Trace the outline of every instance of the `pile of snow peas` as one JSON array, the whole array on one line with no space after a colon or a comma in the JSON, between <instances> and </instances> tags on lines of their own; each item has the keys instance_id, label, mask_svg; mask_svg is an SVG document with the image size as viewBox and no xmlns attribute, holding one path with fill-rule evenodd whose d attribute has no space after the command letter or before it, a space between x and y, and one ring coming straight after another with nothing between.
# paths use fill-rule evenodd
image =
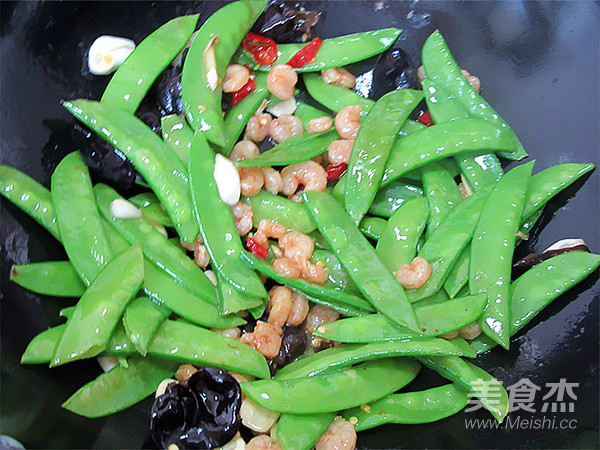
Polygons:
<instances>
[{"instance_id":1,"label":"pile of snow peas","mask_svg":"<svg viewBox=\"0 0 600 450\"><path fill-rule=\"evenodd\" d=\"M100 100L64 100L63 105L76 119L125 155L145 181L146 191L127 199L107 183L94 184L80 152L68 154L52 174L50 190L16 169L0 165L0 193L27 213L64 246L69 261L51 261L12 266L11 280L40 295L79 299L60 313L67 322L39 333L23 353L22 364L49 364L50 368L86 358L108 358L114 365L68 398L62 407L82 416L101 417L126 409L153 394L182 364L221 368L249 379L240 383L243 394L261 408L279 414L272 437L284 449L311 449L339 415L358 432L388 423L409 424L437 421L461 411L472 396L478 398L499 423L508 415L509 397L499 381L470 361L498 344L508 350L511 340L539 311L600 267L600 255L577 250L553 256L511 281L512 260L516 246L526 237L550 199L595 168L593 164L564 163L533 174L534 161L520 164L505 173L499 158L520 161L528 156L512 129L467 81L439 31L432 34L422 46L423 90L397 89L373 102L349 88L325 82L318 72L375 57L393 45L402 30L391 28L324 40L313 61L297 69L303 89L294 113L305 126L312 118L333 117L348 106L360 105L360 128L354 140L345 175L319 190L304 190L296 201L265 189L239 200L252 208L253 231L263 219L309 236L316 246L309 262L328 268L327 282L320 284L282 274L273 266L278 248L272 239L265 256L252 250L238 232L230 205L222 200L215 174L215 154L229 156L252 116L277 100L269 93L267 75L273 66L260 65L240 44L268 4L261 0L240 0L222 7L198 28L198 14L172 19L142 41L111 78ZM221 332L268 318L270 305L268 288L280 284L315 304L335 311L341 318L318 326L307 337L336 344L307 352L274 373L261 351ZM189 46L182 68L182 99L186 115L161 117L162 137L134 115L156 79ZM322 133L300 133L253 157L234 162L237 168L288 166L324 156L339 133L333 128ZM253 73L255 88L242 100L223 113L221 87L211 85L211 75L221 82L232 63L246 65ZM426 281L416 289L402 286L393 272L422 257L432 269ZM424 366L447 378L448 384L414 392L402 392ZM185 248L201 239L206 247L215 281L186 254ZM276 65L288 62L306 44L279 44ZM139 208L139 217L116 217L111 206L125 200ZM409 118L423 99L434 123L429 127ZM483 333L472 339L457 338L457 332L475 323ZM482 386L481 380L498 387L499 399ZM457 179L469 193L461 195Z\"/></svg>"}]
</instances>

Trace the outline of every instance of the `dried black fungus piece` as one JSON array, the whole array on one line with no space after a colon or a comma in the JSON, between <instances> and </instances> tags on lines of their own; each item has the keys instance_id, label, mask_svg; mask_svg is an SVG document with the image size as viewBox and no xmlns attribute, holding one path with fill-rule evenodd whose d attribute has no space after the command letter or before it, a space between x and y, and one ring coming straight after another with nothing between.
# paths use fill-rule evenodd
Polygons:
<instances>
[{"instance_id":1,"label":"dried black fungus piece","mask_svg":"<svg viewBox=\"0 0 600 450\"><path fill-rule=\"evenodd\" d=\"M161 112L154 110L142 110L135 115L143 122L155 133L162 137L161 132Z\"/></svg>"},{"instance_id":2,"label":"dried black fungus piece","mask_svg":"<svg viewBox=\"0 0 600 450\"><path fill-rule=\"evenodd\" d=\"M582 244L573 246L548 250L540 254L531 253L514 263L512 267L512 277L513 279L517 278L531 268L536 265L554 256L573 251L581 251L590 252L589 248L586 245Z\"/></svg>"},{"instance_id":3,"label":"dried black fungus piece","mask_svg":"<svg viewBox=\"0 0 600 450\"><path fill-rule=\"evenodd\" d=\"M422 89L417 76L417 71L409 55L401 49L396 47L391 47L380 55L374 67L373 72L372 91L371 89L370 98L377 100L385 94L393 90L406 88L413 89Z\"/></svg>"},{"instance_id":4,"label":"dried black fungus piece","mask_svg":"<svg viewBox=\"0 0 600 450\"><path fill-rule=\"evenodd\" d=\"M293 8L283 3L272 3L254 25L252 31L256 33L270 38L274 40L278 43L296 43L305 42L312 39L312 29L317 23L321 13L317 11L309 11L302 8Z\"/></svg>"},{"instance_id":5,"label":"dried black fungus piece","mask_svg":"<svg viewBox=\"0 0 600 450\"><path fill-rule=\"evenodd\" d=\"M170 66L162 72L155 83L153 89L159 109L162 115L167 115L176 114L180 115L184 114L184 110L181 91L181 66Z\"/></svg>"},{"instance_id":6,"label":"dried black fungus piece","mask_svg":"<svg viewBox=\"0 0 600 450\"><path fill-rule=\"evenodd\" d=\"M302 327L301 327L287 325L283 327L282 338L282 342L279 353L276 357L268 359L268 363L272 373L273 374L279 369L294 361L297 358L303 354L307 345L307 341L306 334Z\"/></svg>"},{"instance_id":7,"label":"dried black fungus piece","mask_svg":"<svg viewBox=\"0 0 600 450\"><path fill-rule=\"evenodd\" d=\"M150 433L155 443L162 448L166 448L172 444L176 444L180 449L189 448L214 448L222 446L233 439L240 427L241 390L237 381L228 372L215 368L201 368L196 372L184 383L174 383L169 385L164 394L156 398L151 410Z\"/></svg>"}]
</instances>

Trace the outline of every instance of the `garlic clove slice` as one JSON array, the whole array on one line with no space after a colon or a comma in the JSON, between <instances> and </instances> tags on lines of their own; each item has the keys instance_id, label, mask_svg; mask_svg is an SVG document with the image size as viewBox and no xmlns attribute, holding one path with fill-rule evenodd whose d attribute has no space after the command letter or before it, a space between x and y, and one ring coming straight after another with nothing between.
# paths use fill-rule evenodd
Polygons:
<instances>
[{"instance_id":1,"label":"garlic clove slice","mask_svg":"<svg viewBox=\"0 0 600 450\"><path fill-rule=\"evenodd\" d=\"M280 117L281 115L286 114L292 115L296 111L297 107L297 104L294 96L292 98L279 102L273 105L266 108L266 111L276 117Z\"/></svg>"},{"instance_id":2,"label":"garlic clove slice","mask_svg":"<svg viewBox=\"0 0 600 450\"><path fill-rule=\"evenodd\" d=\"M110 204L109 209L112 217L120 219L126 219L141 218L142 214L141 210L132 203L124 199L119 198L114 200Z\"/></svg>"},{"instance_id":3,"label":"garlic clove slice","mask_svg":"<svg viewBox=\"0 0 600 450\"><path fill-rule=\"evenodd\" d=\"M135 49L135 42L126 38L106 35L102 35L96 39L89 49L88 58L88 65L90 72L96 75L106 75L115 71Z\"/></svg>"},{"instance_id":4,"label":"garlic clove slice","mask_svg":"<svg viewBox=\"0 0 600 450\"><path fill-rule=\"evenodd\" d=\"M213 174L214 179L216 183L220 197L227 204L231 206L235 205L239 201L241 194L241 185L238 171L231 160L218 153L215 156L215 164Z\"/></svg>"}]
</instances>

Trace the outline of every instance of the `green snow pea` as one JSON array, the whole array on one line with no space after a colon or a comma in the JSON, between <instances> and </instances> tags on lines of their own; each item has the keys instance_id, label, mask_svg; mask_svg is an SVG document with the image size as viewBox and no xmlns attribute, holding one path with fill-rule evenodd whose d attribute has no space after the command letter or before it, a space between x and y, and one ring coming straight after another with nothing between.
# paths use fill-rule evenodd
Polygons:
<instances>
[{"instance_id":1,"label":"green snow pea","mask_svg":"<svg viewBox=\"0 0 600 450\"><path fill-rule=\"evenodd\" d=\"M337 411L370 402L382 398L406 385L417 375L420 365L411 359L405 358L390 358L380 360L370 361L357 366L308 378L288 380L270 380L246 382L241 384L242 391L253 401L272 411L293 414L311 414Z\"/></svg>"},{"instance_id":2,"label":"green snow pea","mask_svg":"<svg viewBox=\"0 0 600 450\"><path fill-rule=\"evenodd\" d=\"M165 143L141 121L134 116L123 111L98 102L83 100L76 100L72 102L63 102L63 106L80 121L92 129L101 137L119 149L134 165L137 171L141 174L151 187L173 221L180 237L186 242L193 242L198 233L198 228L193 216L193 207L188 186L187 169Z\"/></svg>"},{"instance_id":3,"label":"green snow pea","mask_svg":"<svg viewBox=\"0 0 600 450\"><path fill-rule=\"evenodd\" d=\"M469 277L469 287L472 294L486 292L488 296L488 304L479 320L479 325L484 333L508 349L510 340L510 284L515 237L519 227L533 162L513 168L496 184L484 205L472 238Z\"/></svg>"},{"instance_id":4,"label":"green snow pea","mask_svg":"<svg viewBox=\"0 0 600 450\"><path fill-rule=\"evenodd\" d=\"M445 385L421 391L393 394L378 401L369 404L369 409L364 409L359 407L341 412L346 421L353 417L359 419L354 428L358 432L373 428L387 423L406 424L417 424L434 422L455 414L461 410L468 404L469 398L468 393L452 384Z\"/></svg>"},{"instance_id":5,"label":"green snow pea","mask_svg":"<svg viewBox=\"0 0 600 450\"><path fill-rule=\"evenodd\" d=\"M419 327L414 312L401 285L378 258L372 246L356 227L353 222L340 205L334 198L325 193L317 191L308 191L303 194L303 200L319 229L331 246L345 269L360 290L377 310L395 322L417 331Z\"/></svg>"},{"instance_id":6,"label":"green snow pea","mask_svg":"<svg viewBox=\"0 0 600 450\"><path fill-rule=\"evenodd\" d=\"M118 412L132 406L147 397L153 394L161 381L172 376L176 368L175 364L159 360L137 356L131 356L127 361L127 367L118 365L81 388L62 404L63 408L80 415L91 418L101 417Z\"/></svg>"},{"instance_id":7,"label":"green snow pea","mask_svg":"<svg viewBox=\"0 0 600 450\"><path fill-rule=\"evenodd\" d=\"M307 125L309 121L314 119L326 116L331 118L330 114L329 114L313 106L303 102L297 102L296 109L294 116L298 117L302 122L304 128L306 129Z\"/></svg>"},{"instance_id":8,"label":"green snow pea","mask_svg":"<svg viewBox=\"0 0 600 450\"><path fill-rule=\"evenodd\" d=\"M394 142L404 122L423 96L421 91L405 89L399 89L388 93L379 99L369 111L362 124L355 139L348 166L345 189L345 209L353 220L357 223L363 218L373 201L382 181L384 170Z\"/></svg>"},{"instance_id":9,"label":"green snow pea","mask_svg":"<svg viewBox=\"0 0 600 450\"><path fill-rule=\"evenodd\" d=\"M323 262L328 269L328 280L325 284L325 286L329 286L329 282L335 286L349 292L357 293L358 289L343 268L338 258L331 251L320 249L315 249L311 258L311 262L315 263L319 261Z\"/></svg>"},{"instance_id":10,"label":"green snow pea","mask_svg":"<svg viewBox=\"0 0 600 450\"><path fill-rule=\"evenodd\" d=\"M171 310L163 305L155 303L147 297L138 297L130 302L125 310L122 320L127 336L139 353L145 356L149 345L159 325L170 316Z\"/></svg>"},{"instance_id":11,"label":"green snow pea","mask_svg":"<svg viewBox=\"0 0 600 450\"><path fill-rule=\"evenodd\" d=\"M143 218L135 219L119 219L112 217L109 207L112 201L121 197L115 190L104 184L97 184L94 188L99 209L105 219L110 225L115 230L131 244L141 244L145 255L152 263L207 302L217 305L216 289L200 268L175 245L170 242L167 238L154 228L153 224Z\"/></svg>"},{"instance_id":12,"label":"green snow pea","mask_svg":"<svg viewBox=\"0 0 600 450\"><path fill-rule=\"evenodd\" d=\"M482 369L457 356L417 356L416 359L442 376L455 383L461 388L467 392L472 393L479 398L482 403L491 413L497 421L501 423L508 413L509 407L509 402L508 395L505 389L499 381Z\"/></svg>"},{"instance_id":13,"label":"green snow pea","mask_svg":"<svg viewBox=\"0 0 600 450\"><path fill-rule=\"evenodd\" d=\"M270 263L252 254L245 252L244 255L245 259L250 266L264 275L272 279L278 283L287 285L291 289L296 290L305 295L322 299L326 299L341 306L349 306L367 312L373 311L372 305L364 299L358 296L335 287L329 287L316 285L299 278L295 279L287 278L275 271Z\"/></svg>"},{"instance_id":14,"label":"green snow pea","mask_svg":"<svg viewBox=\"0 0 600 450\"><path fill-rule=\"evenodd\" d=\"M83 282L89 286L101 270L112 258L113 254L103 232L100 215L93 195L91 182L88 170L79 152L73 152L66 156L58 165L51 178L51 194L63 245L69 258Z\"/></svg>"},{"instance_id":15,"label":"green snow pea","mask_svg":"<svg viewBox=\"0 0 600 450\"><path fill-rule=\"evenodd\" d=\"M159 201L153 193L142 193L129 198L128 200L142 210L143 217L144 216L151 221L163 226L172 227L173 223L169 216L167 215Z\"/></svg>"},{"instance_id":16,"label":"green snow pea","mask_svg":"<svg viewBox=\"0 0 600 450\"><path fill-rule=\"evenodd\" d=\"M51 359L57 344L64 333L64 331L68 324L63 324L48 329L41 332L32 339L29 343L21 358L21 364L41 364L48 363Z\"/></svg>"},{"instance_id":17,"label":"green snow pea","mask_svg":"<svg viewBox=\"0 0 600 450\"><path fill-rule=\"evenodd\" d=\"M63 297L81 297L85 291L85 285L79 277L72 264L68 261L53 261L19 265L13 265L10 272L10 280L31 291L37 293L50 296Z\"/></svg>"},{"instance_id":18,"label":"green snow pea","mask_svg":"<svg viewBox=\"0 0 600 450\"><path fill-rule=\"evenodd\" d=\"M304 205L281 196L270 193L262 189L258 194L252 197L244 197L243 201L252 207L254 228L257 228L260 221L264 219L282 225L288 230L295 230L307 234L317 229Z\"/></svg>"},{"instance_id":19,"label":"green snow pea","mask_svg":"<svg viewBox=\"0 0 600 450\"><path fill-rule=\"evenodd\" d=\"M426 165L421 169L423 188L429 207L430 216L427 225L426 237L428 238L452 209L461 202L461 196L454 178L449 171L439 164L434 162Z\"/></svg>"},{"instance_id":20,"label":"green snow pea","mask_svg":"<svg viewBox=\"0 0 600 450\"><path fill-rule=\"evenodd\" d=\"M0 164L0 193L10 201L29 215L52 234L56 239L60 240L60 236L52 202L50 191L33 179L24 173L14 168Z\"/></svg>"},{"instance_id":21,"label":"green snow pea","mask_svg":"<svg viewBox=\"0 0 600 450\"><path fill-rule=\"evenodd\" d=\"M70 306L68 307L62 308L59 312L59 316L66 319L67 321L72 317L75 310L76 306Z\"/></svg>"},{"instance_id":22,"label":"green snow pea","mask_svg":"<svg viewBox=\"0 0 600 450\"><path fill-rule=\"evenodd\" d=\"M366 361L403 356L426 355L452 355L461 356L462 352L449 340L423 337L418 339L358 344L344 344L340 346L326 349L307 357L298 360L284 367L277 372L275 380L287 380L314 376L326 372L337 370Z\"/></svg>"},{"instance_id":23,"label":"green snow pea","mask_svg":"<svg viewBox=\"0 0 600 450\"><path fill-rule=\"evenodd\" d=\"M418 198L423 196L423 191L420 187L409 184L402 180L395 180L380 189L370 207L369 212L371 214L388 218L392 216L394 212L406 202L414 198Z\"/></svg>"},{"instance_id":24,"label":"green snow pea","mask_svg":"<svg viewBox=\"0 0 600 450\"><path fill-rule=\"evenodd\" d=\"M188 167L190 147L193 136L193 132L186 122L177 115L175 114L161 117L161 129L163 139L177 156L184 166L184 167Z\"/></svg>"},{"instance_id":25,"label":"green snow pea","mask_svg":"<svg viewBox=\"0 0 600 450\"><path fill-rule=\"evenodd\" d=\"M339 301L333 300L329 297L322 296L318 297L310 293L306 293L295 287L290 284L286 285L289 289L302 295L308 300L313 303L332 309L341 315L347 317L359 317L370 313L364 310ZM324 288L327 288L327 282ZM370 304L368 306L372 308Z\"/></svg>"},{"instance_id":26,"label":"green snow pea","mask_svg":"<svg viewBox=\"0 0 600 450\"><path fill-rule=\"evenodd\" d=\"M303 79L306 88L309 94L314 100L335 113L337 113L346 106L353 105L357 105L361 106L361 116L365 117L370 109L375 103L374 101L360 96L355 91L333 84L328 84L322 80L320 74L311 73L303 74Z\"/></svg>"},{"instance_id":27,"label":"green snow pea","mask_svg":"<svg viewBox=\"0 0 600 450\"><path fill-rule=\"evenodd\" d=\"M277 438L284 450L310 450L325 431L335 416L333 412L328 413L305 415L282 414L277 424Z\"/></svg>"},{"instance_id":28,"label":"green snow pea","mask_svg":"<svg viewBox=\"0 0 600 450\"><path fill-rule=\"evenodd\" d=\"M190 184L196 217L204 243L210 256L213 270L234 287L243 293L262 298L267 298L267 293L258 275L244 264L240 256L244 251L233 217L230 206L222 201L213 175L215 166L215 154L210 147L203 134L196 132L192 143L190 157Z\"/></svg>"},{"instance_id":29,"label":"green snow pea","mask_svg":"<svg viewBox=\"0 0 600 450\"><path fill-rule=\"evenodd\" d=\"M140 103L156 79L176 56L181 52L193 33L200 14L195 14L175 18L160 27L144 39L127 58L114 74L103 94L101 101L133 114L137 109Z\"/></svg>"},{"instance_id":30,"label":"green snow pea","mask_svg":"<svg viewBox=\"0 0 600 450\"><path fill-rule=\"evenodd\" d=\"M444 283L444 288L450 298L453 298L467 285L468 281L470 261L471 247L470 241L461 252L455 262L453 267L450 269L445 282Z\"/></svg>"},{"instance_id":31,"label":"green snow pea","mask_svg":"<svg viewBox=\"0 0 600 450\"><path fill-rule=\"evenodd\" d=\"M502 157L517 160L524 159L528 155L519 140L509 126L479 94L468 82L452 55L440 32L436 30L425 42L422 49L422 61L427 76L437 86L443 89L466 109L473 118L477 117L490 122L507 131L514 142L514 149L499 149Z\"/></svg>"},{"instance_id":32,"label":"green snow pea","mask_svg":"<svg viewBox=\"0 0 600 450\"><path fill-rule=\"evenodd\" d=\"M430 296L441 288L450 270L464 248L470 241L492 187L489 187L475 193L456 206L446 217L426 241L419 251L418 256L422 257L430 264L432 271L431 275L424 285L417 289L407 291L409 300L415 302Z\"/></svg>"},{"instance_id":33,"label":"green snow pea","mask_svg":"<svg viewBox=\"0 0 600 450\"><path fill-rule=\"evenodd\" d=\"M442 288L433 294L421 300L420 300L418 304L423 306L441 303L448 301L450 298L446 292ZM464 294L468 296L468 292Z\"/></svg>"},{"instance_id":34,"label":"green snow pea","mask_svg":"<svg viewBox=\"0 0 600 450\"><path fill-rule=\"evenodd\" d=\"M512 336L525 326L536 315L556 298L586 278L600 266L600 255L585 252L575 251L557 255L531 268L512 283L510 304L511 312L510 336ZM483 335L470 342L477 355L483 353L497 345L495 341Z\"/></svg>"},{"instance_id":35,"label":"green snow pea","mask_svg":"<svg viewBox=\"0 0 600 450\"><path fill-rule=\"evenodd\" d=\"M445 122L428 127L397 140L393 148L386 166L382 184L387 184L393 180L399 178L413 170L421 167L430 162L472 150L484 150L493 151L515 147L510 135L506 130L498 128L486 121L475 119L458 119L451 122Z\"/></svg>"},{"instance_id":36,"label":"green snow pea","mask_svg":"<svg viewBox=\"0 0 600 450\"><path fill-rule=\"evenodd\" d=\"M416 254L417 245L427 223L429 212L426 199L422 197L418 197L405 202L402 206L395 211L388 221L376 245L376 251L381 261L389 271L396 271L400 265L411 263Z\"/></svg>"},{"instance_id":37,"label":"green snow pea","mask_svg":"<svg viewBox=\"0 0 600 450\"><path fill-rule=\"evenodd\" d=\"M405 121L399 134L399 136L404 136L409 135L413 133L422 129L426 128L426 125L414 120L409 119Z\"/></svg>"},{"instance_id":38,"label":"green snow pea","mask_svg":"<svg viewBox=\"0 0 600 450\"><path fill-rule=\"evenodd\" d=\"M256 307L249 309L248 311L252 317L256 320L257 320L262 317L265 311L267 306L267 302L263 302L262 304Z\"/></svg>"},{"instance_id":39,"label":"green snow pea","mask_svg":"<svg viewBox=\"0 0 600 450\"><path fill-rule=\"evenodd\" d=\"M56 348L50 366L54 367L74 360L96 356L105 349L109 339L127 304L140 288L144 277L142 252L140 246L133 246L112 259L100 273L78 302L72 318L68 320L66 329Z\"/></svg>"},{"instance_id":40,"label":"green snow pea","mask_svg":"<svg viewBox=\"0 0 600 450\"><path fill-rule=\"evenodd\" d=\"M354 343L361 343L391 341L398 341L408 339L418 338L419 334L395 324L381 314L371 314L356 318L342 319L322 325L312 334L339 342ZM475 296L468 296L430 305L415 304L415 313L421 326L420 333L424 336L437 336L457 330L474 321L480 316L487 302L487 298L483 293Z\"/></svg>"},{"instance_id":41,"label":"green snow pea","mask_svg":"<svg viewBox=\"0 0 600 450\"><path fill-rule=\"evenodd\" d=\"M364 217L359 224L359 229L365 236L375 240L379 239L385 228L388 220L378 217Z\"/></svg>"},{"instance_id":42,"label":"green snow pea","mask_svg":"<svg viewBox=\"0 0 600 450\"><path fill-rule=\"evenodd\" d=\"M259 307L265 303L264 299L247 292L243 292L237 289L233 286L217 271L216 276L218 281L217 288L217 292L219 304L219 311L223 314L231 314L250 309Z\"/></svg>"},{"instance_id":43,"label":"green snow pea","mask_svg":"<svg viewBox=\"0 0 600 450\"><path fill-rule=\"evenodd\" d=\"M269 93L266 83L266 74L259 73L254 75L254 80L256 87L250 94L235 105L234 104L224 117L224 130L226 143L224 149L224 154L228 156L231 150L247 124L250 118L257 110Z\"/></svg>"},{"instance_id":44,"label":"green snow pea","mask_svg":"<svg viewBox=\"0 0 600 450\"><path fill-rule=\"evenodd\" d=\"M327 151L329 145L335 140L339 138L335 129L331 129L324 132L316 134L303 133L289 138L267 151L256 156L237 161L235 162L236 166L241 167L272 166L280 166L287 165L309 160Z\"/></svg>"},{"instance_id":45,"label":"green snow pea","mask_svg":"<svg viewBox=\"0 0 600 450\"><path fill-rule=\"evenodd\" d=\"M396 28L387 28L378 30L356 33L323 40L322 44L313 61L295 70L299 72L315 72L330 68L338 67L358 62L376 55L384 51L391 46L403 31ZM307 44L293 44L278 44L278 58L272 65L285 64L299 51ZM240 64L246 64L253 70L269 71L273 65L264 66L257 63L247 51L241 49L236 56L236 61Z\"/></svg>"},{"instance_id":46,"label":"green snow pea","mask_svg":"<svg viewBox=\"0 0 600 450\"><path fill-rule=\"evenodd\" d=\"M220 147L224 147L226 143L223 118L221 112L221 104L222 90L218 82L224 78L226 69L233 55L244 37L258 17L266 7L267 2L262 0L242 0L225 5L208 18L199 30L188 51L182 70L182 97L185 113L189 123L195 131L200 130L205 132L208 140Z\"/></svg>"}]
</instances>

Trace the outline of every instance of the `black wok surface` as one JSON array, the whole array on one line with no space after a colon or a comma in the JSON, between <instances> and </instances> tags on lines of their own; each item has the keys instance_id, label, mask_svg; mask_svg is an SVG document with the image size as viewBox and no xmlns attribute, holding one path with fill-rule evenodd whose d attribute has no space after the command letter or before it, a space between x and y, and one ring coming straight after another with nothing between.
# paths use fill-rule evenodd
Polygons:
<instances>
[{"instance_id":1,"label":"black wok surface","mask_svg":"<svg viewBox=\"0 0 600 450\"><path fill-rule=\"evenodd\" d=\"M442 31L460 65L481 78L484 96L515 130L535 163L534 172L564 162L599 162L599 5L594 1L562 2L373 2L310 2L309 8L324 11L315 33L322 38L391 26L405 29L400 45L418 64L422 42L436 27ZM109 78L86 73L85 53L95 38L104 33L132 38L138 42L165 21L185 13L202 12L201 22L223 2L1 2L0 162L17 167L48 186L52 170L63 155L47 144L51 132L70 119L58 101L78 97L98 99ZM359 448L485 448L598 448L598 365L599 357L598 300L600 289L597 273L567 294L560 297L512 341L510 352L497 348L476 362L509 386L526 377L541 389L533 404L537 412L515 411L510 418L549 420L543 428L523 425L491 430L466 428L465 419L492 418L486 411L462 412L446 420L426 425L390 425L359 434ZM74 391L101 372L94 362L81 362L53 369L40 366L19 366L19 359L28 342L39 332L60 322L57 311L73 301L36 296L7 281L11 264L66 258L61 246L35 222L3 199L1 203L0 239L2 264L0 433L15 437L28 448L141 448L148 435L149 400L111 417L93 420L77 417L59 406ZM592 252L599 253L598 171L551 201L528 246L540 252L561 237L584 238ZM557 383L562 378L579 385L574 389L573 413L541 413L542 395L548 393L547 383ZM429 382L441 384L443 380L430 375ZM418 382L408 388L419 389Z\"/></svg>"}]
</instances>

